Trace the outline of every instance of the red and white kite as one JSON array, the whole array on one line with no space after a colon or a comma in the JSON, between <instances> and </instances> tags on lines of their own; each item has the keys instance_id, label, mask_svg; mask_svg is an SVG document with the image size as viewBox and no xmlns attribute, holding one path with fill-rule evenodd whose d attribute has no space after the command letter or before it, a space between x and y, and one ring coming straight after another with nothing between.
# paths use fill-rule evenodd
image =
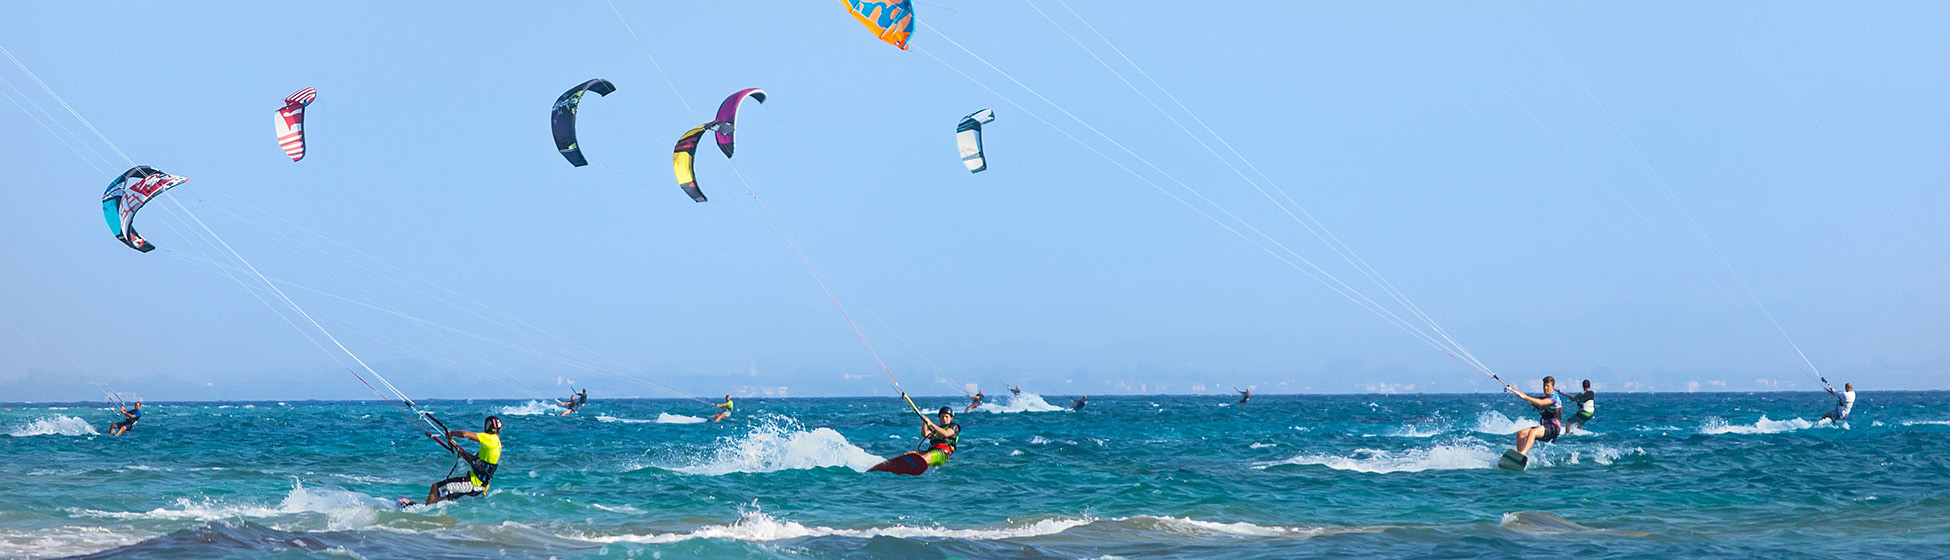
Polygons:
<instances>
[{"instance_id":1,"label":"red and white kite","mask_svg":"<svg viewBox=\"0 0 1950 560\"><path fill-rule=\"evenodd\" d=\"M316 97L316 89L307 86L286 98L284 106L276 111L275 126L278 140L287 155L295 162L301 160L305 154L303 127L304 110Z\"/></svg>"}]
</instances>

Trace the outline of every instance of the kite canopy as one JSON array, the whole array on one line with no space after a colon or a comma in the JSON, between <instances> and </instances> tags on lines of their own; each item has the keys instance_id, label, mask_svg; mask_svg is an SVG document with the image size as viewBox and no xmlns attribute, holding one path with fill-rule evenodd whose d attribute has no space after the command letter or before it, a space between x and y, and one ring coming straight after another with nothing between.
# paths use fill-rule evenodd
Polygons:
<instances>
[{"instance_id":1,"label":"kite canopy","mask_svg":"<svg viewBox=\"0 0 1950 560\"><path fill-rule=\"evenodd\" d=\"M695 153L704 133L725 124L721 121L712 121L689 130L677 141L673 151L673 165L675 177L686 194L699 203L706 202L707 198L698 186L694 175Z\"/></svg>"},{"instance_id":2,"label":"kite canopy","mask_svg":"<svg viewBox=\"0 0 1950 560\"><path fill-rule=\"evenodd\" d=\"M886 1L864 0L841 0L849 9L858 22L864 25L882 41L905 50L914 25L914 11L910 0Z\"/></svg>"},{"instance_id":3,"label":"kite canopy","mask_svg":"<svg viewBox=\"0 0 1950 560\"><path fill-rule=\"evenodd\" d=\"M726 98L721 104L716 115L717 122L723 123L716 130L716 143L726 157L732 157L734 149L735 122L738 109L744 99L748 97L762 104L766 98L765 92L758 88L748 88L737 92Z\"/></svg>"},{"instance_id":4,"label":"kite canopy","mask_svg":"<svg viewBox=\"0 0 1950 560\"><path fill-rule=\"evenodd\" d=\"M135 166L126 171L111 182L102 199L104 215L110 229L116 238L132 248L145 253L156 248L136 233L132 224L135 214L151 199L162 192L186 181L185 178L169 175L149 166Z\"/></svg>"},{"instance_id":5,"label":"kite canopy","mask_svg":"<svg viewBox=\"0 0 1950 560\"><path fill-rule=\"evenodd\" d=\"M994 121L994 115L992 109L984 109L964 117L956 128L956 137L961 157L967 168L973 173L984 171L986 166L981 137L982 124Z\"/></svg>"},{"instance_id":6,"label":"kite canopy","mask_svg":"<svg viewBox=\"0 0 1950 560\"><path fill-rule=\"evenodd\" d=\"M551 116L551 125L554 139L560 153L574 166L587 166L587 161L581 153L576 136L576 115L580 101L585 93L592 91L601 96L605 96L615 91L615 87L605 79L597 78L585 82L563 93L553 105Z\"/></svg>"},{"instance_id":7,"label":"kite canopy","mask_svg":"<svg viewBox=\"0 0 1950 560\"><path fill-rule=\"evenodd\" d=\"M305 141L303 132L304 110L316 97L316 89L307 87L293 93L285 99L285 105L276 111L274 122L278 142L289 158L295 162L303 159L305 152Z\"/></svg>"}]
</instances>

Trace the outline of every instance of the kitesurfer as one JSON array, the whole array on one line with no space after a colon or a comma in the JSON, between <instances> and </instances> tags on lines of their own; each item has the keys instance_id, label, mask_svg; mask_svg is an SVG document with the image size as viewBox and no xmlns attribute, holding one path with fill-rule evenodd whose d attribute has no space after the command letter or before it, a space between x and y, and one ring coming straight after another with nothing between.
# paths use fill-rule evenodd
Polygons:
<instances>
[{"instance_id":1,"label":"kitesurfer","mask_svg":"<svg viewBox=\"0 0 1950 560\"><path fill-rule=\"evenodd\" d=\"M978 389L978 392L970 396L971 402L964 411L964 413L971 412L979 407L983 402L985 395L982 391Z\"/></svg>"},{"instance_id":2,"label":"kitesurfer","mask_svg":"<svg viewBox=\"0 0 1950 560\"><path fill-rule=\"evenodd\" d=\"M1087 403L1087 395L1083 395L1076 399L1071 399L1073 403L1071 410L1075 411L1083 409Z\"/></svg>"},{"instance_id":3,"label":"kitesurfer","mask_svg":"<svg viewBox=\"0 0 1950 560\"><path fill-rule=\"evenodd\" d=\"M465 496L481 496L486 492L497 468L502 449L502 444L499 435L503 422L496 416L488 416L484 421L482 433L453 430L445 432L446 439L430 434L435 440L455 454L467 465L468 471L466 475L444 479L431 485L424 504L428 505ZM470 453L460 447L454 438L470 439L479 443L478 453ZM402 507L416 504L402 497L399 502Z\"/></svg>"},{"instance_id":4,"label":"kitesurfer","mask_svg":"<svg viewBox=\"0 0 1950 560\"><path fill-rule=\"evenodd\" d=\"M717 422L725 420L732 412L734 408L734 404L730 395L726 395L722 404L712 405L722 410L709 421L713 422Z\"/></svg>"},{"instance_id":5,"label":"kitesurfer","mask_svg":"<svg viewBox=\"0 0 1950 560\"><path fill-rule=\"evenodd\" d=\"M1838 393L1834 391L1832 387L1827 388L1828 393L1837 398L1837 403L1832 411L1824 414L1821 419L1830 421L1834 423L1839 423L1847 420L1851 412L1856 396L1852 388L1852 383L1845 383L1843 392Z\"/></svg>"},{"instance_id":6,"label":"kitesurfer","mask_svg":"<svg viewBox=\"0 0 1950 560\"><path fill-rule=\"evenodd\" d=\"M1577 405L1578 411L1564 420L1567 431L1571 429L1583 430L1585 424L1595 416L1595 394L1592 389L1591 381L1587 379L1582 381L1583 391L1575 396L1558 391L1558 395L1570 400Z\"/></svg>"},{"instance_id":7,"label":"kitesurfer","mask_svg":"<svg viewBox=\"0 0 1950 560\"><path fill-rule=\"evenodd\" d=\"M923 416L922 436L927 439L927 449L922 453L929 466L938 466L944 463L956 450L961 427L953 421L954 415L950 407L943 406L937 413L938 422L930 422Z\"/></svg>"},{"instance_id":8,"label":"kitesurfer","mask_svg":"<svg viewBox=\"0 0 1950 560\"><path fill-rule=\"evenodd\" d=\"M126 434L142 417L142 403L139 401L130 408L118 407L118 411L125 416L124 420L115 423L111 425L110 436L118 436Z\"/></svg>"},{"instance_id":9,"label":"kitesurfer","mask_svg":"<svg viewBox=\"0 0 1950 560\"><path fill-rule=\"evenodd\" d=\"M1012 386L1010 389L1012 396L1018 396L1022 393L1019 386Z\"/></svg>"},{"instance_id":10,"label":"kitesurfer","mask_svg":"<svg viewBox=\"0 0 1950 560\"><path fill-rule=\"evenodd\" d=\"M574 412L587 402L587 398L586 389L573 392L571 397L566 401L558 401L565 409L559 416L565 416L570 413Z\"/></svg>"},{"instance_id":11,"label":"kitesurfer","mask_svg":"<svg viewBox=\"0 0 1950 560\"><path fill-rule=\"evenodd\" d=\"M1555 391L1555 381L1553 376L1545 376L1542 380L1543 398L1533 397L1522 392L1512 385L1506 385L1506 390L1516 395L1538 410L1541 424L1516 432L1516 452L1526 455L1535 442L1550 442L1557 438L1563 430L1562 419L1562 407Z\"/></svg>"},{"instance_id":12,"label":"kitesurfer","mask_svg":"<svg viewBox=\"0 0 1950 560\"><path fill-rule=\"evenodd\" d=\"M1235 405L1242 405L1247 404L1251 397L1252 396L1250 388L1245 390L1240 390L1235 387L1235 391L1241 394L1241 398Z\"/></svg>"}]
</instances>

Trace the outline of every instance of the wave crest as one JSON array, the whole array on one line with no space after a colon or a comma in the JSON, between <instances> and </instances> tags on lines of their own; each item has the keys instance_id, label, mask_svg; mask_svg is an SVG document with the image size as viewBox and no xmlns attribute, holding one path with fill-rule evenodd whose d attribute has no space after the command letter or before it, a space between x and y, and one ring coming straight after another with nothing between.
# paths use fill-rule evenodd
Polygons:
<instances>
[{"instance_id":1,"label":"wave crest","mask_svg":"<svg viewBox=\"0 0 1950 560\"><path fill-rule=\"evenodd\" d=\"M86 421L75 417L60 415L37 419L24 425L15 427L7 433L14 437L27 437L47 435L79 436L92 435L99 435L98 431Z\"/></svg>"}]
</instances>

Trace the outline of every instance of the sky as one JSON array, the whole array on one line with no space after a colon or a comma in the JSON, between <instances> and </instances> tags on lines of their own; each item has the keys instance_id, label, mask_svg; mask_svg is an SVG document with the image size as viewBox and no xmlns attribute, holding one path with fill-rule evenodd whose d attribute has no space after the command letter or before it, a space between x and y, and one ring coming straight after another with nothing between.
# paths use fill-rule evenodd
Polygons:
<instances>
[{"instance_id":1,"label":"sky","mask_svg":"<svg viewBox=\"0 0 1950 560\"><path fill-rule=\"evenodd\" d=\"M364 398L366 367L417 398L545 398L588 386L593 396L894 395L892 376L915 395L1020 386L1038 394L1478 392L1551 374L1615 391L1816 390L1816 374L1866 390L1950 389L1950 165L1948 6L1938 3L1229 2L1223 11L1162 2L959 0L922 2L909 51L879 42L834 2L349 3L312 11L217 3L19 3L0 6L0 44L20 63L0 62L0 238L0 401L94 400L108 390L163 400ZM764 87L768 100L741 109L735 158L701 148L696 169L707 204L684 197L668 170L669 146L733 90ZM103 223L96 193L133 161L190 179L142 211L135 226L161 249L142 255L116 242ZM552 147L547 110L564 89L600 76L618 91L583 101L577 130L590 167L570 167ZM278 149L269 120L286 95L307 85L319 91L307 113L308 157L294 164ZM952 126L982 107L996 110L984 137L989 170L970 175L956 157Z\"/></svg>"}]
</instances>

